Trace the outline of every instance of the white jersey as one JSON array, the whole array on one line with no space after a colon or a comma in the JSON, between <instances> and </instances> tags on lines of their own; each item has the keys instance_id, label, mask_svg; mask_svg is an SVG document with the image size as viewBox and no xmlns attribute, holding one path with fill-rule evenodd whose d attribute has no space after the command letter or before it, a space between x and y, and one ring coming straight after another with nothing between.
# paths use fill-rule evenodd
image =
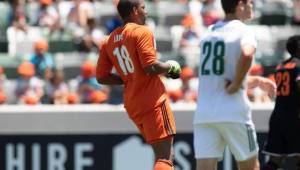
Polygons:
<instances>
[{"instance_id":1,"label":"white jersey","mask_svg":"<svg viewBox=\"0 0 300 170\"><path fill-rule=\"evenodd\" d=\"M234 79L237 62L241 55L241 46L247 44L254 46L256 49L257 43L254 35L245 24L238 20L233 20L228 22L222 21L217 23L209 28L208 33L201 38L201 53L199 69L199 78L198 93L197 108L194 117L194 124L204 123L225 122L234 122L252 124L250 105L246 91L245 80L242 87L237 93L230 95L225 91L225 79L232 80Z\"/></svg>"}]
</instances>

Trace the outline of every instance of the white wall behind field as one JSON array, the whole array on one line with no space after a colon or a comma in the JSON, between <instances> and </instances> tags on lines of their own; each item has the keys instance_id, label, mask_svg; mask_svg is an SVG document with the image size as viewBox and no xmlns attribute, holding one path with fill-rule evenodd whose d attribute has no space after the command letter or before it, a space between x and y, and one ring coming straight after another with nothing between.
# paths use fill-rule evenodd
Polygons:
<instances>
[{"instance_id":1,"label":"white wall behind field","mask_svg":"<svg viewBox=\"0 0 300 170\"><path fill-rule=\"evenodd\" d=\"M114 105L67 105L63 106L57 105L39 105L35 106L15 105L2 105L0 111L0 134L80 134L84 133L89 134L120 134L137 133L137 129L129 119L122 105L112 106ZM192 133L193 129L192 121L194 112L196 106L193 104L180 104L172 105L176 120L178 133ZM259 132L267 132L268 128L268 120L274 106L274 103L268 104L253 105L253 119L256 126L256 130Z\"/></svg>"}]
</instances>

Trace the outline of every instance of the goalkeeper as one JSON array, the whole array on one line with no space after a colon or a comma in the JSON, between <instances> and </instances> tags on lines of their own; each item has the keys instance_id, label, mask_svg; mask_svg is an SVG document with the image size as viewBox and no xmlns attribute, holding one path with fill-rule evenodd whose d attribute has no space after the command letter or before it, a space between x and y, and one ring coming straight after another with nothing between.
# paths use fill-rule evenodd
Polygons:
<instances>
[{"instance_id":1,"label":"goalkeeper","mask_svg":"<svg viewBox=\"0 0 300 170\"><path fill-rule=\"evenodd\" d=\"M120 0L117 6L119 14L124 21L124 25L114 30L109 36L107 40L100 45L100 55L98 61L96 74L98 82L102 84L115 85L120 85L124 84L124 106L128 114L139 130L146 142L152 146L155 156L154 170L170 170L174 169L172 151L173 139L176 132L175 121L167 96L165 88L160 76L164 74L172 78L179 78L181 70L179 65L176 61L170 60L166 62L161 62L157 60L154 36L150 29L145 24L147 14L144 1L136 0ZM117 74L112 73L113 66L116 70Z\"/></svg>"}]
</instances>

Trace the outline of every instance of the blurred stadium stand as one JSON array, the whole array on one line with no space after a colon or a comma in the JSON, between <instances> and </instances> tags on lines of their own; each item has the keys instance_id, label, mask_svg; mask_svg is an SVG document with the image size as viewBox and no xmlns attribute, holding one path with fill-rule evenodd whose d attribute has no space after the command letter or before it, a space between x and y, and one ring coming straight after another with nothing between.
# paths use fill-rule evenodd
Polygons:
<instances>
[{"instance_id":1,"label":"blurred stadium stand","mask_svg":"<svg viewBox=\"0 0 300 170\"><path fill-rule=\"evenodd\" d=\"M283 25L287 24L291 17L289 12L290 10L287 6L287 4L281 1L273 1L275 2L270 2L265 4L261 12L260 23L260 24L265 25Z\"/></svg>"},{"instance_id":2,"label":"blurred stadium stand","mask_svg":"<svg viewBox=\"0 0 300 170\"><path fill-rule=\"evenodd\" d=\"M48 30L35 25L37 19L36 12L39 7L38 0L31 3L26 3L25 7L27 15L27 24L30 26L26 34L21 34L11 27L9 27L7 22L11 8L8 1L0 1L0 66L4 67L6 75L8 79L15 79L17 76L16 69L21 62L27 59L32 50L33 41L40 37L46 37L49 43L49 52L53 54L55 63L64 70L66 80L69 80L77 76L80 72L80 65L87 59L97 60L97 51L86 53L79 52L73 35L69 32L64 30L60 31L56 31L50 34ZM299 26L290 25L293 11L292 7L288 4L282 1L268 1L266 4L265 1L255 1L255 15L254 20L249 23L254 31L258 40L258 47L256 57L256 62L262 64L266 69L267 74L272 72L275 66L286 56L285 47L286 38L294 34L300 34ZM181 36L184 30L182 24L182 20L186 14L191 10L188 4L173 0L162 0L154 2L146 0L146 6L148 11L149 17L153 22L152 28L155 34L157 49L161 60L174 59L180 60L183 59L179 49ZM117 16L115 7L111 0L94 0L93 4L95 21L97 27L106 33L105 28L107 21ZM56 6L60 15L60 21L62 25L66 25L67 21L68 13L72 7L74 1L66 0L56 1ZM208 28L203 25L199 27L201 34Z\"/></svg>"}]
</instances>

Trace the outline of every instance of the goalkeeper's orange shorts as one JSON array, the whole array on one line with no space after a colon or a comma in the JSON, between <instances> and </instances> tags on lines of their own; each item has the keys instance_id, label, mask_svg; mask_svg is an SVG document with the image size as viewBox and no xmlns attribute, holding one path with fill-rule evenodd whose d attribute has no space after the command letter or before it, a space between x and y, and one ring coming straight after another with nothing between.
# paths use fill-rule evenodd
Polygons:
<instances>
[{"instance_id":1,"label":"goalkeeper's orange shorts","mask_svg":"<svg viewBox=\"0 0 300 170\"><path fill-rule=\"evenodd\" d=\"M132 121L136 124L136 125L147 143L151 144L152 143L158 142L165 139L173 137L176 133L176 129L174 116L172 111L171 110L170 105L168 101L164 101L161 105L140 115L138 119Z\"/></svg>"}]
</instances>

